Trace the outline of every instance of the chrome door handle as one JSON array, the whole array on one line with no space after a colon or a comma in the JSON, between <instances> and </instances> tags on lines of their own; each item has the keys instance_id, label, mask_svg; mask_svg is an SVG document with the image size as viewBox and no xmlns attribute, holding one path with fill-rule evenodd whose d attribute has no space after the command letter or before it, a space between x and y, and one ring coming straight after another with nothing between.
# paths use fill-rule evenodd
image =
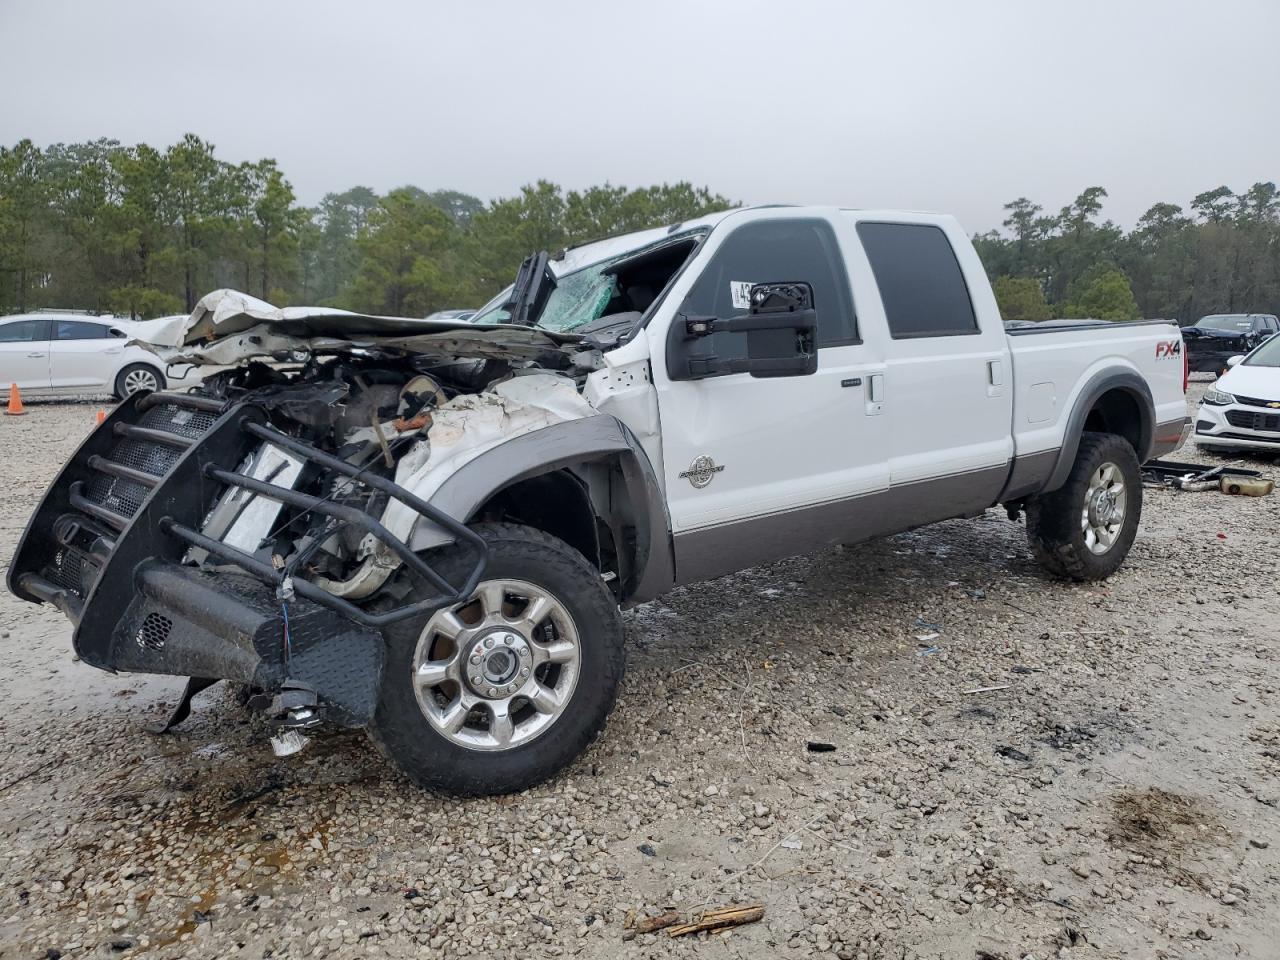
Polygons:
<instances>
[{"instance_id":1,"label":"chrome door handle","mask_svg":"<svg viewBox=\"0 0 1280 960\"><path fill-rule=\"evenodd\" d=\"M987 374L988 384L986 388L986 395L990 398L999 398L1004 396L1003 383L1003 365L1001 359L987 360Z\"/></svg>"},{"instance_id":2,"label":"chrome door handle","mask_svg":"<svg viewBox=\"0 0 1280 960\"><path fill-rule=\"evenodd\" d=\"M36 352L32 353L28 353L27 356L29 358L42 358L46 356L46 353L42 352Z\"/></svg>"},{"instance_id":3,"label":"chrome door handle","mask_svg":"<svg viewBox=\"0 0 1280 960\"><path fill-rule=\"evenodd\" d=\"M880 374L870 376L869 400L874 403L879 403L884 401L884 377Z\"/></svg>"},{"instance_id":4,"label":"chrome door handle","mask_svg":"<svg viewBox=\"0 0 1280 960\"><path fill-rule=\"evenodd\" d=\"M879 374L868 375L867 382L868 386L865 396L865 412L867 416L878 416L883 412L884 386L884 374Z\"/></svg>"}]
</instances>

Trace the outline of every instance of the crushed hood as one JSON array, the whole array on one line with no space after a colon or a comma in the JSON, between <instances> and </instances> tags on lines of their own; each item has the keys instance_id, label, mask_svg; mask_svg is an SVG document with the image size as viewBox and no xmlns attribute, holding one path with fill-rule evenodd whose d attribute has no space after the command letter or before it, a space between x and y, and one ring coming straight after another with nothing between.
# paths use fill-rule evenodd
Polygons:
<instances>
[{"instance_id":1,"label":"crushed hood","mask_svg":"<svg viewBox=\"0 0 1280 960\"><path fill-rule=\"evenodd\" d=\"M508 325L480 325L452 320L431 320L361 314L329 307L296 306L281 308L239 291L222 288L201 298L190 316L167 317L132 325L131 342L150 350L166 362L229 365L256 357L286 358L291 352L332 353L356 348L379 349L444 357L536 360L551 354L571 354L579 336Z\"/></svg>"}]
</instances>

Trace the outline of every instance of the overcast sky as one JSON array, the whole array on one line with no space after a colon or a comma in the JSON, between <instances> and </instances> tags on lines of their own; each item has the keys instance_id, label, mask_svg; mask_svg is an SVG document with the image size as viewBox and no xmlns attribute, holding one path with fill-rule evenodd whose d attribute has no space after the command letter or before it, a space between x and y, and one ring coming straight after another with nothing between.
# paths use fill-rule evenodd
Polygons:
<instances>
[{"instance_id":1,"label":"overcast sky","mask_svg":"<svg viewBox=\"0 0 1280 960\"><path fill-rule=\"evenodd\" d=\"M998 226L1003 202L1024 195L1055 211L1092 183L1109 189L1105 214L1128 226L1154 201L1178 202L1223 183L1239 191L1260 180L1280 180L1280 0L925 0L821 2L736 0L613 2L426 2L382 0L137 0L0 0L0 143L30 138L40 144L105 137L164 146L189 130L215 143L226 161L276 157L304 203L359 183L381 191L406 183L501 197L540 177L578 188L605 181L633 186L687 178L738 200L897 207L954 212L971 232Z\"/></svg>"}]
</instances>

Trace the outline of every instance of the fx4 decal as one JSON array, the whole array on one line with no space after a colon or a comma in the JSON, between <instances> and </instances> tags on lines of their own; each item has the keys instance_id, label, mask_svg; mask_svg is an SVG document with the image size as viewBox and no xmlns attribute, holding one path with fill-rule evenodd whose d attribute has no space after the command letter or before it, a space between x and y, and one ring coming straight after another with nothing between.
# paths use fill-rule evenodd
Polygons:
<instances>
[{"instance_id":1,"label":"fx4 decal","mask_svg":"<svg viewBox=\"0 0 1280 960\"><path fill-rule=\"evenodd\" d=\"M1155 348L1155 359L1180 357L1182 352L1182 340L1177 340L1158 342Z\"/></svg>"}]
</instances>

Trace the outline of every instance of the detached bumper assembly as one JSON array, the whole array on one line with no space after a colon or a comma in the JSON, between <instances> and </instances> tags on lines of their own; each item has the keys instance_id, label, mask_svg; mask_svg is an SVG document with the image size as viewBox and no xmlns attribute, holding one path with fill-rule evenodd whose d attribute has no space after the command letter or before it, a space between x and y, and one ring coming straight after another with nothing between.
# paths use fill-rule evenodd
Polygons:
<instances>
[{"instance_id":1,"label":"detached bumper assembly","mask_svg":"<svg viewBox=\"0 0 1280 960\"><path fill-rule=\"evenodd\" d=\"M206 681L225 679L252 685L272 696L311 698L332 721L360 727L372 718L385 654L381 628L472 596L488 558L484 541L468 528L373 470L374 465L356 466L271 427L263 410L190 394L156 393L131 396L87 439L53 483L27 527L9 571L9 589L23 599L56 605L74 624L73 647L84 662L103 669L185 676ZM334 595L304 577L306 555L273 559L266 537L255 551L232 545L203 531L207 517L230 487L281 504L284 523L299 532L321 517L374 537L415 576L430 585L434 596L409 605L362 607ZM311 489L365 488L405 503L475 557L464 583L451 584L368 513L355 506L243 475L236 471L265 443L299 460L320 480ZM319 540L300 538L314 549Z\"/></svg>"}]
</instances>

